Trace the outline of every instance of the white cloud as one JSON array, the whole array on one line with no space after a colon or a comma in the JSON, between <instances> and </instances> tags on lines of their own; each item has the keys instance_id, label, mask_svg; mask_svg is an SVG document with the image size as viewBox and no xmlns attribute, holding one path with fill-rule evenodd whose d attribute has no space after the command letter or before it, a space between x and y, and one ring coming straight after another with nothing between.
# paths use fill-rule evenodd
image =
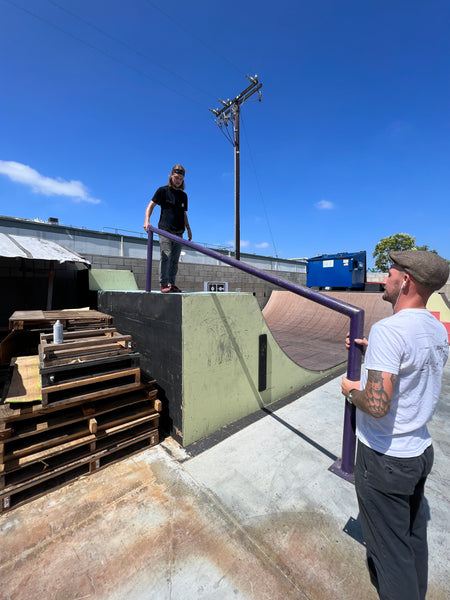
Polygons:
<instances>
[{"instance_id":1,"label":"white cloud","mask_svg":"<svg viewBox=\"0 0 450 600\"><path fill-rule=\"evenodd\" d=\"M248 247L250 244L251 243L247 240L242 240L241 238L240 243L240 247L243 248ZM235 240L233 239L234 240L230 240L227 242L227 246L232 246L233 248L235 244Z\"/></svg>"},{"instance_id":2,"label":"white cloud","mask_svg":"<svg viewBox=\"0 0 450 600\"><path fill-rule=\"evenodd\" d=\"M321 200L315 204L315 207L320 210L331 210L334 208L334 204L331 202L327 200Z\"/></svg>"},{"instance_id":3,"label":"white cloud","mask_svg":"<svg viewBox=\"0 0 450 600\"><path fill-rule=\"evenodd\" d=\"M33 193L40 194L47 196L63 196L71 198L74 202L86 202L94 204L100 203L101 201L90 196L87 188L82 182L73 180L71 181L66 181L60 178L54 179L42 175L37 171L26 165L12 161L4 161L0 160L0 173L8 177L11 181L25 185L31 188Z\"/></svg>"},{"instance_id":4,"label":"white cloud","mask_svg":"<svg viewBox=\"0 0 450 600\"><path fill-rule=\"evenodd\" d=\"M269 243L265 242L261 242L263 243L257 243L255 244L255 248L262 249L269 247Z\"/></svg>"}]
</instances>

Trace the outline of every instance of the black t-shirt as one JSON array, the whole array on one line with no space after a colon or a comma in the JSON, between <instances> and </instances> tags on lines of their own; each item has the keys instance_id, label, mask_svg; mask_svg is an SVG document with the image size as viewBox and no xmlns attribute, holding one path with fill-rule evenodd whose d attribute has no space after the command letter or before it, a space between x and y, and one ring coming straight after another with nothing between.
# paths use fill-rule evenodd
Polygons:
<instances>
[{"instance_id":1,"label":"black t-shirt","mask_svg":"<svg viewBox=\"0 0 450 600\"><path fill-rule=\"evenodd\" d=\"M151 200L161 207L161 213L159 221L158 228L174 234L182 235L185 230L184 212L188 210L188 198L186 193L182 190L164 186L157 189Z\"/></svg>"}]
</instances>

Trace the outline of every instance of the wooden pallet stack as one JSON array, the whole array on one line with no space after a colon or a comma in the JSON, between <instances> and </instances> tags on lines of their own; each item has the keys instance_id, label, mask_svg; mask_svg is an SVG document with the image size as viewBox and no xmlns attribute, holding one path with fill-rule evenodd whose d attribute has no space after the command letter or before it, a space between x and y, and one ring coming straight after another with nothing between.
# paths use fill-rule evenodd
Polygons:
<instances>
[{"instance_id":1,"label":"wooden pallet stack","mask_svg":"<svg viewBox=\"0 0 450 600\"><path fill-rule=\"evenodd\" d=\"M158 429L161 404L157 397L156 382L141 382L139 361L140 357L130 336L120 334L112 327L104 326L100 328L88 329L79 328L65 333L63 344L54 344L52 333L41 333L38 355L16 357L11 360L12 375L10 385L0 409L0 513L25 503L82 475L91 473L141 449L158 443Z\"/></svg>"}]
</instances>

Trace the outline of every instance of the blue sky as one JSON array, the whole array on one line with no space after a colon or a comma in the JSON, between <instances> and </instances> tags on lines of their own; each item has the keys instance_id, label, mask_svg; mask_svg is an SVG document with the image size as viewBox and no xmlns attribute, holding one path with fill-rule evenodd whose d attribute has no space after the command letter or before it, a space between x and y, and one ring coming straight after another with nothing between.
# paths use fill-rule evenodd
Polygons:
<instances>
[{"instance_id":1,"label":"blue sky","mask_svg":"<svg viewBox=\"0 0 450 600\"><path fill-rule=\"evenodd\" d=\"M234 244L234 151L209 112L248 87L247 75L257 75L263 85L261 103L255 95L241 106L241 250L245 252L289 258L367 250L369 261L378 240L396 233L408 233L450 260L450 3L446 0L280 0L273 2L250 0L127 0L0 0L0 214L43 220L57 216L62 224L97 230L113 228L142 233L145 208L157 187L166 183L172 164L184 164L193 241L224 246Z\"/></svg>"}]
</instances>

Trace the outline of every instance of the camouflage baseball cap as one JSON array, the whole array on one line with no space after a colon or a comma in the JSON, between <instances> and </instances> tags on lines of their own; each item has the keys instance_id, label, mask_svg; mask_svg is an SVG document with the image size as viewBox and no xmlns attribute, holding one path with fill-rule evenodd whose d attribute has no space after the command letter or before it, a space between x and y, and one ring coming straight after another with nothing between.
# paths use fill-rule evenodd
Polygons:
<instances>
[{"instance_id":1,"label":"camouflage baseball cap","mask_svg":"<svg viewBox=\"0 0 450 600\"><path fill-rule=\"evenodd\" d=\"M438 290L446 284L449 277L449 264L445 259L433 252L417 250L409 250L405 251L394 251L389 253L389 259L407 273L420 284L434 291Z\"/></svg>"}]
</instances>

